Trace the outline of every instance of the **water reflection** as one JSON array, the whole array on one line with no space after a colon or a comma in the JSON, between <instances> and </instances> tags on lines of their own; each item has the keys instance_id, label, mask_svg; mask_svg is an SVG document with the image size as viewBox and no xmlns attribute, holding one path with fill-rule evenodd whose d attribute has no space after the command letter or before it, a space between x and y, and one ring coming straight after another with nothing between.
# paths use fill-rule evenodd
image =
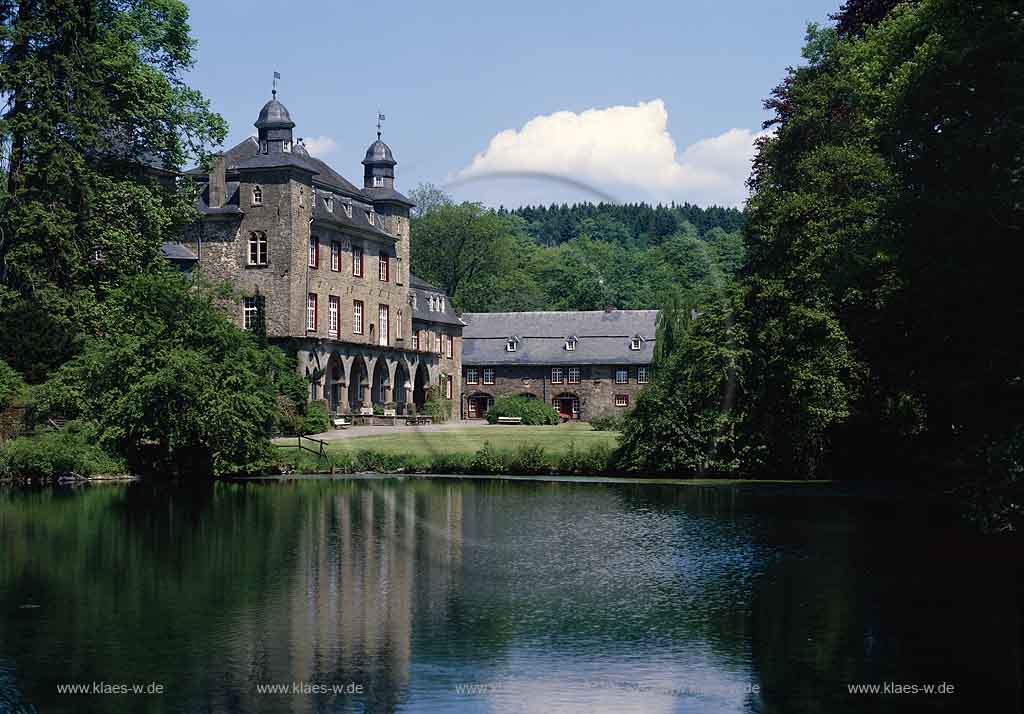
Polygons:
<instances>
[{"instance_id":1,"label":"water reflection","mask_svg":"<svg viewBox=\"0 0 1024 714\"><path fill-rule=\"evenodd\" d=\"M827 489L699 488L544 483L311 480L179 489L146 484L0 493L0 710L53 712L394 712L725 712L964 711L982 702L1011 708L1019 702L1019 628L1009 556L989 541L974 542L929 509ZM956 682L959 694L945 697L877 697L868 702L848 694L846 683L892 681ZM162 683L161 695L58 695L58 683ZM303 687L342 687L339 693L295 693Z\"/></svg>"}]
</instances>

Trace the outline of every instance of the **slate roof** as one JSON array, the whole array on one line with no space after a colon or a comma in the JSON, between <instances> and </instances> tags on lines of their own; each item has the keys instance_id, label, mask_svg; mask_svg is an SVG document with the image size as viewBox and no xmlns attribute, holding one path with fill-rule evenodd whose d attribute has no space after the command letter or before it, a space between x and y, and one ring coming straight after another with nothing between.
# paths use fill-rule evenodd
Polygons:
<instances>
[{"instance_id":1,"label":"slate roof","mask_svg":"<svg viewBox=\"0 0 1024 714\"><path fill-rule=\"evenodd\" d=\"M465 325L453 308L445 290L433 285L410 273L410 289L416 296L416 301L412 311L412 316L414 320L462 326ZM428 294L445 295L445 309L441 311L430 311L429 306Z\"/></svg>"},{"instance_id":2,"label":"slate roof","mask_svg":"<svg viewBox=\"0 0 1024 714\"><path fill-rule=\"evenodd\" d=\"M463 334L463 365L550 365L565 364L644 365L652 362L658 310L615 310L610 311L486 313L463 313L462 318L466 325ZM506 342L513 337L519 339L515 352L506 351ZM568 337L577 337L577 348L571 352L565 348ZM642 338L640 350L630 350L630 343L635 335Z\"/></svg>"},{"instance_id":3,"label":"slate roof","mask_svg":"<svg viewBox=\"0 0 1024 714\"><path fill-rule=\"evenodd\" d=\"M348 216L345 210L345 201L337 198L333 202L333 210L327 210L323 192L317 191L315 195L314 217L316 221L353 229L359 231L372 233L380 237L385 238L392 242L396 241L396 236L386 231L381 227L379 222L370 223L366 216L366 212L372 205L352 202L352 217ZM380 214L373 213L376 219L380 221Z\"/></svg>"},{"instance_id":4,"label":"slate roof","mask_svg":"<svg viewBox=\"0 0 1024 714\"><path fill-rule=\"evenodd\" d=\"M172 261L178 261L193 262L198 260L198 257L188 248L183 245L176 243L167 242L162 244L162 253L165 259Z\"/></svg>"},{"instance_id":5,"label":"slate roof","mask_svg":"<svg viewBox=\"0 0 1024 714\"><path fill-rule=\"evenodd\" d=\"M368 148L362 163L367 164L384 164L393 166L397 163L394 159L392 151L388 145L378 138Z\"/></svg>"},{"instance_id":6,"label":"slate roof","mask_svg":"<svg viewBox=\"0 0 1024 714\"><path fill-rule=\"evenodd\" d=\"M377 187L377 188L370 187L362 190L363 194L369 196L370 199L376 202L390 202L399 203L411 208L416 205L412 200L396 190L392 188Z\"/></svg>"},{"instance_id":7,"label":"slate roof","mask_svg":"<svg viewBox=\"0 0 1024 714\"><path fill-rule=\"evenodd\" d=\"M277 100L276 96L263 106L254 125L258 128L268 127L273 128L292 128L295 126L286 107L281 102Z\"/></svg>"},{"instance_id":8,"label":"slate roof","mask_svg":"<svg viewBox=\"0 0 1024 714\"><path fill-rule=\"evenodd\" d=\"M209 203L209 185L204 186L197 198L194 205L200 211L206 214L242 215L239 206L239 196L238 194L240 185L238 181L227 181L225 184L225 199L224 206L217 208L210 208Z\"/></svg>"}]
</instances>

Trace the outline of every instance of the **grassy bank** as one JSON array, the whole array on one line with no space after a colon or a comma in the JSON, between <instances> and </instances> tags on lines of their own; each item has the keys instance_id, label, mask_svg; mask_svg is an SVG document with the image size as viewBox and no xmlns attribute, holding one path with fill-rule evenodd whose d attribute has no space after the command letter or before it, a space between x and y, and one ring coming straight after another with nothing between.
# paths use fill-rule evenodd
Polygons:
<instances>
[{"instance_id":1,"label":"grassy bank","mask_svg":"<svg viewBox=\"0 0 1024 714\"><path fill-rule=\"evenodd\" d=\"M301 472L327 472L354 473L366 471L389 473L501 474L506 473L537 474L603 474L612 472L611 457L618 441L617 433L593 431L588 425L567 425L555 427L520 426L504 428L471 427L433 432L402 432L341 439L328 445L326 459L295 449L277 448L282 470Z\"/></svg>"}]
</instances>

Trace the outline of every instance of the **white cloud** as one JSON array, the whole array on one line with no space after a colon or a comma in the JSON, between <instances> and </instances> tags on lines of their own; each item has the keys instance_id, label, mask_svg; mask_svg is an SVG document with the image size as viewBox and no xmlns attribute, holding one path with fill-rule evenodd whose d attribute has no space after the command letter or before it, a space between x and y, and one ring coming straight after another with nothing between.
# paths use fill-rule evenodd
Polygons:
<instances>
[{"instance_id":1,"label":"white cloud","mask_svg":"<svg viewBox=\"0 0 1024 714\"><path fill-rule=\"evenodd\" d=\"M309 153L313 156L319 158L329 155L337 149L337 142L333 137L327 136L320 136L318 137L304 137L303 141Z\"/></svg>"},{"instance_id":2,"label":"white cloud","mask_svg":"<svg viewBox=\"0 0 1024 714\"><path fill-rule=\"evenodd\" d=\"M737 127L687 146L680 154L668 130L668 113L661 98L635 105L591 109L578 113L566 111L535 117L518 129L508 129L493 136L485 150L475 156L470 164L456 173L452 184L459 192L492 195L507 206L536 201L537 192L564 195L566 191L576 192L576 199L610 198L619 201L692 202L702 204L741 205L747 196L746 183L756 138L763 133Z\"/></svg>"}]
</instances>

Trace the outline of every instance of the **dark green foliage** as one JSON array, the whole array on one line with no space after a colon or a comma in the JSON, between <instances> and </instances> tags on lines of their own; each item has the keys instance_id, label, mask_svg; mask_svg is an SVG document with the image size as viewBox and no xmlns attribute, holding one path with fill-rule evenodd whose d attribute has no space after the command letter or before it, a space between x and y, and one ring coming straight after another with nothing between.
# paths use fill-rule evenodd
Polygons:
<instances>
[{"instance_id":1,"label":"dark green foliage","mask_svg":"<svg viewBox=\"0 0 1024 714\"><path fill-rule=\"evenodd\" d=\"M316 434L327 432L331 427L329 414L326 407L319 402L310 402L307 407L303 422L303 434Z\"/></svg>"},{"instance_id":2,"label":"dark green foliage","mask_svg":"<svg viewBox=\"0 0 1024 714\"><path fill-rule=\"evenodd\" d=\"M498 417L520 417L523 425L554 425L559 423L560 419L553 407L542 400L523 396L516 395L499 397L488 410L486 416L488 423L496 424Z\"/></svg>"},{"instance_id":3,"label":"dark green foliage","mask_svg":"<svg viewBox=\"0 0 1024 714\"><path fill-rule=\"evenodd\" d=\"M600 310L610 305L623 309L657 308L669 296L683 292L697 302L733 289L733 279L745 259L740 227L743 215L734 209L683 207L620 206L584 204L572 207L530 208L513 211L488 211L475 204L456 205L446 198L412 224L413 266L418 275L449 290L454 306L463 311ZM568 227L557 240L548 240L544 235L551 221Z\"/></svg>"},{"instance_id":4,"label":"dark green foliage","mask_svg":"<svg viewBox=\"0 0 1024 714\"><path fill-rule=\"evenodd\" d=\"M100 308L100 336L87 338L80 354L58 370L33 396L34 409L42 414L57 412L98 421L100 445L126 457L136 469L175 471L186 475L221 474L251 470L269 457L269 438L277 413L277 396L295 391L295 368L278 349L263 346L257 338L236 328L216 306L213 292L195 287L178 274L168 273L127 279L122 287L112 291Z\"/></svg>"},{"instance_id":5,"label":"dark green foliage","mask_svg":"<svg viewBox=\"0 0 1024 714\"><path fill-rule=\"evenodd\" d=\"M569 448L560 457L557 464L557 473L569 475L601 475L615 470L612 463L616 453L609 447L604 445L596 445L587 450L581 450L577 448L574 442L570 442Z\"/></svg>"},{"instance_id":6,"label":"dark green foliage","mask_svg":"<svg viewBox=\"0 0 1024 714\"><path fill-rule=\"evenodd\" d=\"M1024 54L1024 29L1018 2L961 3L954 0L921 0L917 2L848 2L839 13L839 29L810 27L804 55L809 65L792 71L766 104L774 113L775 134L764 141L754 164L745 269L750 275L746 306L752 361L749 391L753 399L750 428L766 438L770 463L785 473L811 475L822 472L865 475L881 468L931 473L985 451L994 434L1004 434L1024 421L1024 387L1019 378L1024 315L1020 309L1018 266L1024 261Z\"/></svg>"},{"instance_id":7,"label":"dark green foliage","mask_svg":"<svg viewBox=\"0 0 1024 714\"><path fill-rule=\"evenodd\" d=\"M60 431L45 431L32 436L19 437L5 444L0 451L0 478L15 479L51 480L64 477L85 477L104 474L123 474L127 470L124 461L109 454L98 445L99 429L95 424L71 421Z\"/></svg>"},{"instance_id":8,"label":"dark green foliage","mask_svg":"<svg viewBox=\"0 0 1024 714\"><path fill-rule=\"evenodd\" d=\"M434 423L442 423L447 421L451 418L453 409L452 400L447 399L444 395L439 385L429 385L425 391L425 398L423 408L423 413L431 416Z\"/></svg>"},{"instance_id":9,"label":"dark green foliage","mask_svg":"<svg viewBox=\"0 0 1024 714\"><path fill-rule=\"evenodd\" d=\"M609 431L620 432L624 429L625 418L621 416L600 416L594 418L590 421L591 427L596 431Z\"/></svg>"},{"instance_id":10,"label":"dark green foliage","mask_svg":"<svg viewBox=\"0 0 1024 714\"><path fill-rule=\"evenodd\" d=\"M20 400L24 393L25 387L24 381L18 373L4 361L0 359L0 410Z\"/></svg>"},{"instance_id":11,"label":"dark green foliage","mask_svg":"<svg viewBox=\"0 0 1024 714\"><path fill-rule=\"evenodd\" d=\"M643 474L701 475L734 473L743 468L753 468L757 462L757 452L752 447L753 438L743 433L745 385L749 354L744 347L744 332L734 320L728 305L717 305L694 319L687 318L678 325L685 331L676 337L678 347L655 368L653 381L637 398L635 406L625 420L621 445L615 457L618 468Z\"/></svg>"},{"instance_id":12,"label":"dark green foliage","mask_svg":"<svg viewBox=\"0 0 1024 714\"><path fill-rule=\"evenodd\" d=\"M484 474L498 474L502 473L507 469L502 455L495 450L489 442L485 441L483 445L473 456L470 462L470 468L473 473Z\"/></svg>"},{"instance_id":13,"label":"dark green foliage","mask_svg":"<svg viewBox=\"0 0 1024 714\"><path fill-rule=\"evenodd\" d=\"M514 452L506 457L506 468L509 473L518 474L534 475L546 473L550 470L549 461L545 455L544 448L538 445L521 445Z\"/></svg>"}]
</instances>

